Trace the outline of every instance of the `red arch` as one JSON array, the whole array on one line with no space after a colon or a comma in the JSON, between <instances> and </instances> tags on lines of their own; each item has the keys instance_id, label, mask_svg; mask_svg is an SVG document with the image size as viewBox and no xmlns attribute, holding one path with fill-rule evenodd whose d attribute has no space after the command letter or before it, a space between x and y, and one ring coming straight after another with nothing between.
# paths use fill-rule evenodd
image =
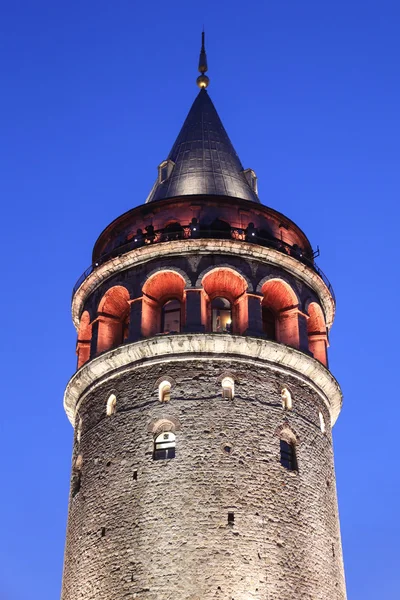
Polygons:
<instances>
[{"instance_id":1,"label":"red arch","mask_svg":"<svg viewBox=\"0 0 400 600\"><path fill-rule=\"evenodd\" d=\"M325 319L321 307L315 302L311 302L308 307L308 313L309 317L307 323L307 328L309 345L309 349L313 354L314 357L325 365L327 365L327 346L328 344Z\"/></svg>"},{"instance_id":2,"label":"red arch","mask_svg":"<svg viewBox=\"0 0 400 600\"><path fill-rule=\"evenodd\" d=\"M152 336L161 331L161 310L163 305L168 301L174 299L178 300L181 304L182 316L184 312L184 291L186 282L182 276L176 272L172 271L160 271L150 277L145 283L143 287L142 320L142 335L146 337Z\"/></svg>"},{"instance_id":3,"label":"red arch","mask_svg":"<svg viewBox=\"0 0 400 600\"><path fill-rule=\"evenodd\" d=\"M90 349L92 334L92 326L90 322L90 316L88 311L84 311L81 316L79 327L77 347L76 351L78 356L78 369L86 362L90 359Z\"/></svg>"},{"instance_id":4,"label":"red arch","mask_svg":"<svg viewBox=\"0 0 400 600\"><path fill-rule=\"evenodd\" d=\"M248 326L248 308L246 291L248 286L244 277L232 269L221 267L212 270L203 277L202 284L205 294L203 298L204 305L203 310L203 323L211 332L211 302L214 298L219 297L225 298L231 303L232 309L232 333L241 334L245 332Z\"/></svg>"},{"instance_id":5,"label":"red arch","mask_svg":"<svg viewBox=\"0 0 400 600\"><path fill-rule=\"evenodd\" d=\"M262 306L265 312L270 311L275 317L275 335L277 341L298 348L300 344L299 319L298 300L295 293L289 284L280 279L271 279L263 284L261 291L263 295Z\"/></svg>"},{"instance_id":6,"label":"red arch","mask_svg":"<svg viewBox=\"0 0 400 600\"><path fill-rule=\"evenodd\" d=\"M129 322L129 310L130 306L129 302L130 298L129 293L123 286L114 286L105 293L99 304L98 311L98 328L97 351L99 353L115 347L122 343L128 334Z\"/></svg>"}]
</instances>

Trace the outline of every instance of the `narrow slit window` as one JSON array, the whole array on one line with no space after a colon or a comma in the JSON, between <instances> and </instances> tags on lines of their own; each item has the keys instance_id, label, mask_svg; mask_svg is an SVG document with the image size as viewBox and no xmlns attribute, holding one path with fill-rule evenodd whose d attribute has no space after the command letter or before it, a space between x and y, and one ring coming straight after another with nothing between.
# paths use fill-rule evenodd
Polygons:
<instances>
[{"instance_id":1,"label":"narrow slit window","mask_svg":"<svg viewBox=\"0 0 400 600\"><path fill-rule=\"evenodd\" d=\"M291 471L295 471L298 469L294 444L290 443L285 440L281 439L280 442L280 461L282 466Z\"/></svg>"},{"instance_id":2,"label":"narrow slit window","mask_svg":"<svg viewBox=\"0 0 400 600\"><path fill-rule=\"evenodd\" d=\"M228 523L229 525L233 525L234 523L234 512L228 512Z\"/></svg>"},{"instance_id":3,"label":"narrow slit window","mask_svg":"<svg viewBox=\"0 0 400 600\"><path fill-rule=\"evenodd\" d=\"M154 442L154 452L153 456L154 460L158 460L169 459L175 458L175 434L171 432L163 432L158 434Z\"/></svg>"}]
</instances>

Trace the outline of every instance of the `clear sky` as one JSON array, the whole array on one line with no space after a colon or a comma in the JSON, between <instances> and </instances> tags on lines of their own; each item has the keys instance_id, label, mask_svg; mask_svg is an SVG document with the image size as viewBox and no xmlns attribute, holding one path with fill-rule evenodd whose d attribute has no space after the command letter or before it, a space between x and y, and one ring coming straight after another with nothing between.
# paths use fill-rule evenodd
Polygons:
<instances>
[{"instance_id":1,"label":"clear sky","mask_svg":"<svg viewBox=\"0 0 400 600\"><path fill-rule=\"evenodd\" d=\"M322 251L318 263L335 286L338 314L331 333L330 366L344 390L344 408L334 431L338 491L349 600L390 600L400 598L399 541L399 468L397 430L399 426L398 361L399 320L398 219L400 139L399 29L400 7L398 0L265 0L241 2L234 0L171 1L107 0L14 0L0 3L1 98L0 191L2 203L1 383L2 411L1 455L2 459L0 600L53 600L59 596L68 498L72 429L61 407L64 388L76 365L75 334L70 315L70 295L75 280L90 263L92 245L103 228L121 213L144 202L155 178L157 165L166 157L197 92L195 82L202 24L206 27L211 96L245 168L252 167L258 175L261 201L292 218Z\"/></svg>"}]
</instances>

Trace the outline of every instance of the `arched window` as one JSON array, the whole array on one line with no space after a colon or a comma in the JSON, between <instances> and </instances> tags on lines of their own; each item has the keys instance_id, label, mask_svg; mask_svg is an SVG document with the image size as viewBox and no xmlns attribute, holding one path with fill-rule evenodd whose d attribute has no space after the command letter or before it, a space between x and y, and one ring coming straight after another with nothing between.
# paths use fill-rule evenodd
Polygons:
<instances>
[{"instance_id":1,"label":"arched window","mask_svg":"<svg viewBox=\"0 0 400 600\"><path fill-rule=\"evenodd\" d=\"M263 284L261 289L263 296L262 304L263 312L263 323L264 331L270 338L293 347L298 348L300 344L299 319L298 300L292 288L287 283L280 279L270 279ZM272 322L272 315L274 318Z\"/></svg>"},{"instance_id":2,"label":"arched window","mask_svg":"<svg viewBox=\"0 0 400 600\"><path fill-rule=\"evenodd\" d=\"M223 398L229 400L233 399L234 395L234 380L230 377L224 377L222 380L222 394Z\"/></svg>"},{"instance_id":3,"label":"arched window","mask_svg":"<svg viewBox=\"0 0 400 600\"><path fill-rule=\"evenodd\" d=\"M169 402L171 397L171 384L169 381L165 380L166 381L162 381L159 385L159 400L162 402Z\"/></svg>"},{"instance_id":4,"label":"arched window","mask_svg":"<svg viewBox=\"0 0 400 600\"><path fill-rule=\"evenodd\" d=\"M169 241L173 240L182 239L184 234L184 231L182 226L177 222L173 222L168 225L164 228L163 235L162 237L163 241Z\"/></svg>"},{"instance_id":5,"label":"arched window","mask_svg":"<svg viewBox=\"0 0 400 600\"><path fill-rule=\"evenodd\" d=\"M172 333L181 331L181 317L184 313L185 299L185 278L176 272L167 270L163 271L159 271L149 277L143 286L142 321L142 334L145 338L160 333Z\"/></svg>"},{"instance_id":6,"label":"arched window","mask_svg":"<svg viewBox=\"0 0 400 600\"><path fill-rule=\"evenodd\" d=\"M80 443L82 434L83 421L81 417L79 417L77 425L77 430L76 439L78 444Z\"/></svg>"},{"instance_id":7,"label":"arched window","mask_svg":"<svg viewBox=\"0 0 400 600\"><path fill-rule=\"evenodd\" d=\"M276 320L275 315L271 309L263 305L262 310L262 315L263 331L267 338L267 339L271 340L276 341Z\"/></svg>"},{"instance_id":8,"label":"arched window","mask_svg":"<svg viewBox=\"0 0 400 600\"><path fill-rule=\"evenodd\" d=\"M231 303L225 298L221 297L217 297L212 300L211 304L212 314L212 332L231 333L232 329L232 316Z\"/></svg>"},{"instance_id":9,"label":"arched window","mask_svg":"<svg viewBox=\"0 0 400 600\"><path fill-rule=\"evenodd\" d=\"M98 353L114 348L123 343L126 338L128 331L130 314L129 293L126 288L120 286L116 286L109 289L104 295L99 304L98 311L98 318L99 326L98 330L97 349Z\"/></svg>"},{"instance_id":10,"label":"arched window","mask_svg":"<svg viewBox=\"0 0 400 600\"><path fill-rule=\"evenodd\" d=\"M282 405L284 409L291 410L292 408L292 397L290 392L286 387L282 387L281 393Z\"/></svg>"},{"instance_id":11,"label":"arched window","mask_svg":"<svg viewBox=\"0 0 400 600\"><path fill-rule=\"evenodd\" d=\"M231 234L231 225L224 221L219 219L215 219L211 224L202 226L203 233L203 237L207 237L221 239L231 239L232 235Z\"/></svg>"},{"instance_id":12,"label":"arched window","mask_svg":"<svg viewBox=\"0 0 400 600\"><path fill-rule=\"evenodd\" d=\"M207 273L202 278L202 284L204 292L203 297L204 301L202 317L202 321L208 331L230 333L242 335L248 328L248 299L246 292L248 284L243 276L231 268L222 266L213 269Z\"/></svg>"},{"instance_id":13,"label":"arched window","mask_svg":"<svg viewBox=\"0 0 400 600\"><path fill-rule=\"evenodd\" d=\"M321 432L324 433L325 433L326 429L325 420L323 415L320 411L319 413L319 417Z\"/></svg>"},{"instance_id":14,"label":"arched window","mask_svg":"<svg viewBox=\"0 0 400 600\"><path fill-rule=\"evenodd\" d=\"M294 471L298 471L297 461L296 457L295 446L293 442L286 441L285 439L280 439L280 461L282 466L289 470Z\"/></svg>"},{"instance_id":15,"label":"arched window","mask_svg":"<svg viewBox=\"0 0 400 600\"><path fill-rule=\"evenodd\" d=\"M117 400L115 395L113 394L111 394L107 402L106 412L107 416L110 416L116 413L116 402Z\"/></svg>"},{"instance_id":16,"label":"arched window","mask_svg":"<svg viewBox=\"0 0 400 600\"><path fill-rule=\"evenodd\" d=\"M169 459L175 458L175 433L168 431L170 432L162 432L156 435L154 442L154 451L153 456L154 460L158 460Z\"/></svg>"},{"instance_id":17,"label":"arched window","mask_svg":"<svg viewBox=\"0 0 400 600\"><path fill-rule=\"evenodd\" d=\"M181 330L181 303L176 299L167 301L162 307L161 322L161 332L166 334L169 333L179 333Z\"/></svg>"}]
</instances>

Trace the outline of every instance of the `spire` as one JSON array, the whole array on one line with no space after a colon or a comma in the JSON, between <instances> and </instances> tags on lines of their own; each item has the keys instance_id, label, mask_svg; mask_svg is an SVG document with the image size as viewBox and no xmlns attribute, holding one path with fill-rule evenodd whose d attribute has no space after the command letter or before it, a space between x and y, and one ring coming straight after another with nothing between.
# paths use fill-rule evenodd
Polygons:
<instances>
[{"instance_id":1,"label":"spire","mask_svg":"<svg viewBox=\"0 0 400 600\"><path fill-rule=\"evenodd\" d=\"M199 195L216 195L227 196L260 202L256 190L256 178L254 172L250 170L243 171L243 166L228 136L206 89L201 88L192 106L180 132L167 158L159 167L159 175L147 200L149 202L180 196ZM200 67L206 67L206 63L202 62L200 54Z\"/></svg>"},{"instance_id":2,"label":"spire","mask_svg":"<svg viewBox=\"0 0 400 600\"><path fill-rule=\"evenodd\" d=\"M197 83L198 87L203 88L207 88L209 84L209 78L204 74L208 71L207 58L205 48L205 33L203 28L202 37L202 44L200 53L198 70L201 74L197 79Z\"/></svg>"}]
</instances>

